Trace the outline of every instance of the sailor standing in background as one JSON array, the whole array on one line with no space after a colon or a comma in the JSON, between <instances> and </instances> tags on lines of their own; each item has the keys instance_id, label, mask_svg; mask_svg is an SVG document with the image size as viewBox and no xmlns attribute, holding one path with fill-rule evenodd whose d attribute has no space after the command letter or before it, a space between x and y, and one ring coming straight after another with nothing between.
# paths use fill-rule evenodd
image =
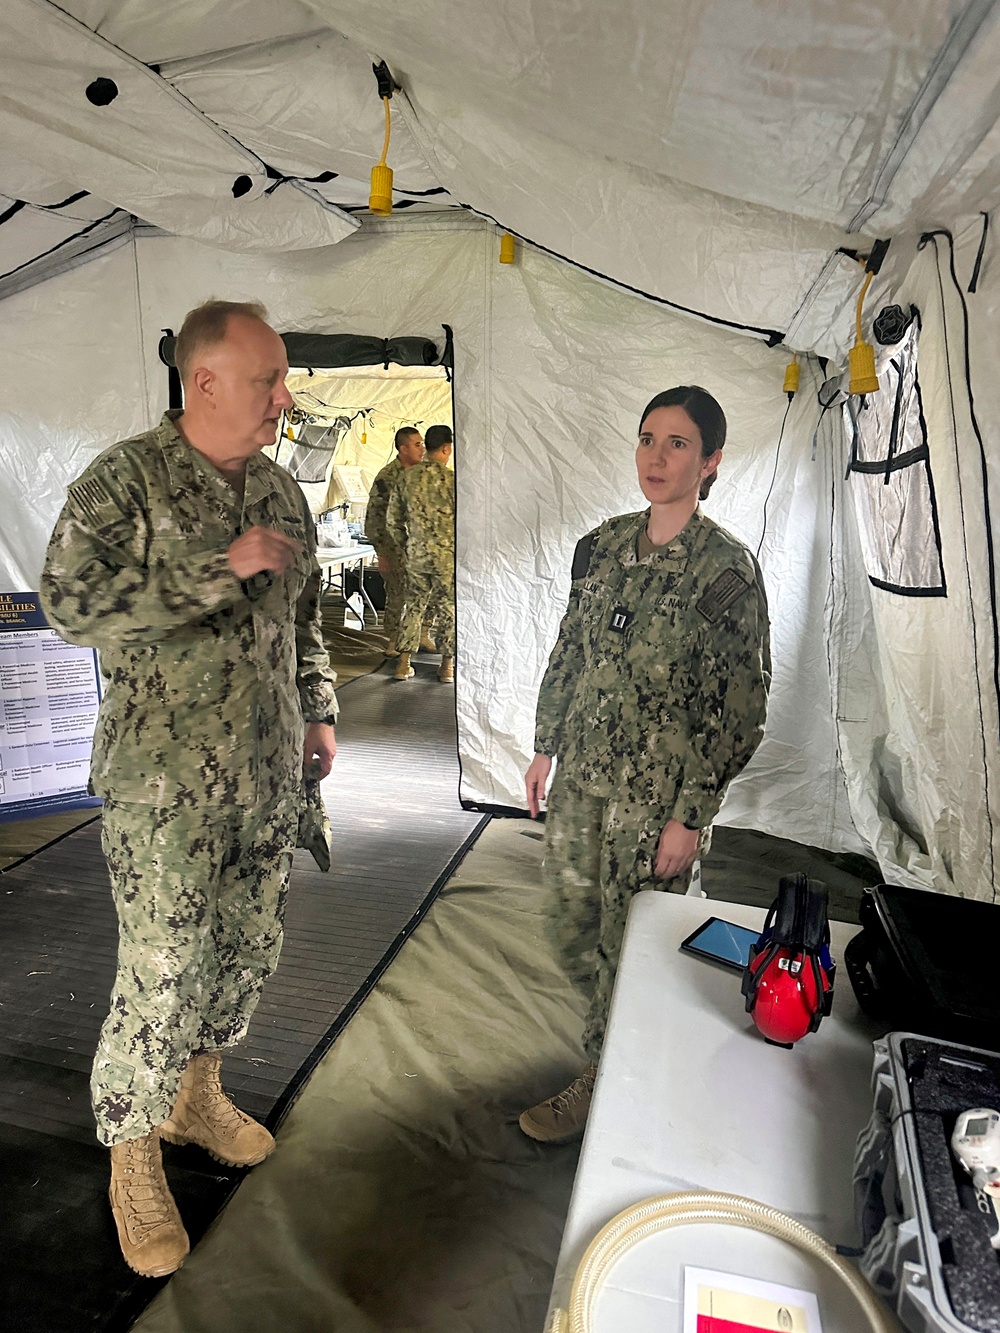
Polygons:
<instances>
[{"instance_id":1,"label":"sailor standing in background","mask_svg":"<svg viewBox=\"0 0 1000 1333\"><path fill-rule=\"evenodd\" d=\"M409 659L421 643L421 626L424 620L434 620L441 660L437 675L442 684L454 681L455 627L455 494L454 473L448 466L454 445L451 427L433 424L425 433L426 457L422 465L405 474L398 482L388 505L387 526L405 553L407 586L406 606L400 630L396 680L407 680L415 674Z\"/></svg>"},{"instance_id":2,"label":"sailor standing in background","mask_svg":"<svg viewBox=\"0 0 1000 1333\"><path fill-rule=\"evenodd\" d=\"M378 567L385 585L385 604L383 616L383 629L389 640L386 651L388 656L396 656L399 652L398 637L406 596L405 556L401 546L389 530L386 519L388 506L396 485L406 470L422 462L424 457L424 442L419 430L412 426L405 426L396 431L394 443L397 455L378 472L370 492L365 517L365 535L376 550ZM434 645L428 640L427 645L433 650Z\"/></svg>"},{"instance_id":3,"label":"sailor standing in background","mask_svg":"<svg viewBox=\"0 0 1000 1333\"><path fill-rule=\"evenodd\" d=\"M554 757L559 761L547 802L544 873L551 891L554 934L569 972L589 999L582 1042L590 1063L567 1089L521 1114L523 1132L540 1141L564 1142L582 1133L589 1108L629 903L642 888L685 892L695 858L707 850L710 828L730 781L747 763L762 737L770 677L769 628L762 576L754 558L741 542L698 511L699 498L715 478L726 433L726 418L714 397L694 385L657 394L642 414L636 458L639 485L650 504L647 510L610 519L579 541L574 555L569 603L540 688L536 714L535 756L525 776L529 812L537 818Z\"/></svg>"}]
</instances>

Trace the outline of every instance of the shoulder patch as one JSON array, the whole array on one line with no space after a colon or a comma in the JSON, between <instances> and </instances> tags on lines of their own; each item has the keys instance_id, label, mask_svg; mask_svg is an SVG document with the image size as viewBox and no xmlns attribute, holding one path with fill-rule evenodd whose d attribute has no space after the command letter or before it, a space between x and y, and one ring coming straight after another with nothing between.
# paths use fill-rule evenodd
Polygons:
<instances>
[{"instance_id":1,"label":"shoulder patch","mask_svg":"<svg viewBox=\"0 0 1000 1333\"><path fill-rule=\"evenodd\" d=\"M120 521L125 515L120 503L99 477L89 477L77 481L68 488L67 499L72 502L77 512L84 521L96 530L107 528Z\"/></svg>"},{"instance_id":2,"label":"shoulder patch","mask_svg":"<svg viewBox=\"0 0 1000 1333\"><path fill-rule=\"evenodd\" d=\"M587 576L594 547L599 533L595 531L588 534L579 540L575 549L571 569L571 580L576 581Z\"/></svg>"},{"instance_id":3,"label":"shoulder patch","mask_svg":"<svg viewBox=\"0 0 1000 1333\"><path fill-rule=\"evenodd\" d=\"M703 594L696 604L697 611L712 624L750 587L751 579L731 566L715 579Z\"/></svg>"}]
</instances>

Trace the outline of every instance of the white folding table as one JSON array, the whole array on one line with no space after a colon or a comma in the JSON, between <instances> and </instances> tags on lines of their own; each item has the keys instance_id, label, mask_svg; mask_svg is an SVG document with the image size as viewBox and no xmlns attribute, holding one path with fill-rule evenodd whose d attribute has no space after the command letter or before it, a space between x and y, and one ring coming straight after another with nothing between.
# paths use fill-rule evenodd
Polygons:
<instances>
[{"instance_id":1,"label":"white folding table","mask_svg":"<svg viewBox=\"0 0 1000 1333\"><path fill-rule=\"evenodd\" d=\"M372 562L375 557L374 547L368 544L360 544L349 547L335 548L319 547L316 552L317 559L321 569L324 590L328 590L333 584L335 574L339 572L342 580L344 569L348 566L356 566L359 572L359 588L363 601L373 616L377 619L377 612L364 587L363 572L366 565ZM343 581L340 592L344 592Z\"/></svg>"},{"instance_id":2,"label":"white folding table","mask_svg":"<svg viewBox=\"0 0 1000 1333\"><path fill-rule=\"evenodd\" d=\"M550 1311L567 1306L572 1279L587 1246L603 1225L625 1207L659 1193L703 1189L750 1196L789 1213L835 1244L856 1244L852 1194L852 1162L856 1138L871 1114L872 1039L879 1034L860 1014L843 967L837 979L833 1014L791 1050L765 1044L745 1012L738 974L677 951L679 944L711 914L759 930L765 914L762 909L665 893L643 892L632 903L602 1058L555 1275ZM643 1240L613 1269L597 1303L595 1333L682 1333L683 1265L714 1269L812 1290L819 1296L824 1333L858 1333L864 1326L859 1311L834 1278L783 1242L733 1227L699 1223ZM832 923L833 951L837 960L856 927Z\"/></svg>"}]
</instances>

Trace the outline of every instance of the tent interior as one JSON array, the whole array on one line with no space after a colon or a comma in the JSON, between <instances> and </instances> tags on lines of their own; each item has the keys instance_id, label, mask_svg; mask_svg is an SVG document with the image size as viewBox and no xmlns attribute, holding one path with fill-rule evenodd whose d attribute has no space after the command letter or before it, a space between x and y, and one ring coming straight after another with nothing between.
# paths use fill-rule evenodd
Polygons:
<instances>
[{"instance_id":1,"label":"tent interior","mask_svg":"<svg viewBox=\"0 0 1000 1333\"><path fill-rule=\"evenodd\" d=\"M605 517L643 507L632 458L640 410L670 384L703 384L729 418L724 460L705 510L758 555L768 591L774 670L764 742L730 789L717 822L837 856L869 857L885 882L995 903L1000 829L1000 619L991 511L1000 501L992 447L1000 431L1000 273L990 215L1000 195L1000 6L985 0L871 0L639 0L621 7L553 0L467 0L461 7L386 0L198 0L166 6L142 0L6 0L0 30L0 591L37 589L48 538L69 484L107 445L151 428L169 403L159 337L206 297L262 301L279 332L453 341L452 366L297 367L289 381L297 404L277 458L300 468L315 514L348 500L337 466L373 474L390 455L397 424L455 422L458 802L483 813L522 813L536 692L566 601L574 543ZM315 1075L313 1112L288 1123L301 1177L315 1172L306 1136L340 1096L338 1078L399 1079L390 1054L407 1028L434 1049L426 1006L445 1005L448 948L473 950L476 911L534 914L531 825L495 823L473 888L442 897L440 922L405 946L405 1003L391 976L369 1002L371 1054L354 1026ZM267 1268L261 1327L529 1329L549 1269L528 1263L522 1291L499 1259L489 1289L463 1286L459 1248L449 1278L467 1296L469 1319L357 1313L373 1257L355 1237L327 1271L307 1244L289 1274ZM500 986L503 1010L525 1004L548 1044L539 1070L495 1013L496 1097L540 1091L544 1073L574 1068L572 1000L538 961L529 994ZM383 1220L382 1253L414 1244L376 1190L393 1191L392 1171L365 1184L364 1156L395 1135L397 1103L341 1114L342 1161L354 1161L349 1207ZM208 1326L210 1269L169 1286L141 1326L187 1333ZM427 1075L476 1143L487 1111L461 1101L490 1078L455 1068L487 1057L474 1032L458 1043L455 1067ZM531 1226L557 1237L568 1178L540 1165L552 1195ZM278 1208L264 1174L231 1205L222 1222ZM394 169L391 216L370 212L368 173L381 159ZM871 345L879 388L852 389L852 347ZM284 1281L311 1295L291 1323L276 1322ZM426 1130L427 1173L455 1129L445 1118ZM309 1216L336 1230L337 1185ZM486 942L474 970L488 988L498 948ZM394 82L385 102L372 66L382 61ZM429 966L433 932L456 935ZM514 237L513 262L499 262L505 236ZM518 1208L505 1208L502 1226L517 1231Z\"/></svg>"}]
</instances>

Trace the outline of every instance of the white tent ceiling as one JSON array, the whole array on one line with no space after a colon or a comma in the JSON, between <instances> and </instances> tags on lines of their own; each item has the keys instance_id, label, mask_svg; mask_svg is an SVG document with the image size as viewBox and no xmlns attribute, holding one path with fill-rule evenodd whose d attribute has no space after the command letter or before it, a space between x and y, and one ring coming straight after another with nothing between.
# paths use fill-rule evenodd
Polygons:
<instances>
[{"instance_id":1,"label":"white tent ceiling","mask_svg":"<svg viewBox=\"0 0 1000 1333\"><path fill-rule=\"evenodd\" d=\"M896 272L909 258L905 242L930 225L958 227L993 205L1000 191L1000 14L993 0L854 3L850 0L646 0L611 6L564 0L467 0L458 8L420 0L309 0L197 0L165 6L153 0L8 0L0 24L7 34L0 57L0 195L22 207L0 227L0 276L16 272L18 287L75 254L104 246L124 229L115 209L168 231L236 250L269 252L325 246L350 233L367 198L367 172L381 150L382 110L370 67L384 58L404 90L393 102L397 205L465 204L564 258L659 300L839 358L848 344L858 269L838 247L867 248L873 235L896 236ZM119 94L107 105L92 105L86 94L95 79L113 80ZM84 190L94 199L52 208Z\"/></svg>"}]
</instances>

